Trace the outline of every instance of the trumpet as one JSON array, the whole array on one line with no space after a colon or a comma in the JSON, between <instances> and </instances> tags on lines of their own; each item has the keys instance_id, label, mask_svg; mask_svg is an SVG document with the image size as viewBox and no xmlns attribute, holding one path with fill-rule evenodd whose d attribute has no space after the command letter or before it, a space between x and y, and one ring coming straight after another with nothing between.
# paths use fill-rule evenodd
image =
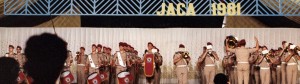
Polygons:
<instances>
[{"instance_id":1,"label":"trumpet","mask_svg":"<svg viewBox=\"0 0 300 84\"><path fill-rule=\"evenodd\" d=\"M295 49L296 51L300 51L300 47L298 46L296 46Z\"/></svg>"},{"instance_id":2,"label":"trumpet","mask_svg":"<svg viewBox=\"0 0 300 84\"><path fill-rule=\"evenodd\" d=\"M78 51L75 53L78 55L81 53Z\"/></svg>"},{"instance_id":3,"label":"trumpet","mask_svg":"<svg viewBox=\"0 0 300 84\"><path fill-rule=\"evenodd\" d=\"M190 52L183 52L181 53L182 57L182 58L186 59L190 58L189 53Z\"/></svg>"}]
</instances>

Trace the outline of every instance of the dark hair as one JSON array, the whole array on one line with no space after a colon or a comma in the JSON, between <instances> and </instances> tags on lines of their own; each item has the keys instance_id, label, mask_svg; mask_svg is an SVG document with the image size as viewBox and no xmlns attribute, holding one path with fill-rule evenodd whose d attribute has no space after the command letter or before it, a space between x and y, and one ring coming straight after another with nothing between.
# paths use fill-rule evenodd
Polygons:
<instances>
[{"instance_id":1,"label":"dark hair","mask_svg":"<svg viewBox=\"0 0 300 84\"><path fill-rule=\"evenodd\" d=\"M227 76L226 75L222 73L219 73L215 75L214 80L214 84L227 84L228 80L229 81Z\"/></svg>"},{"instance_id":2,"label":"dark hair","mask_svg":"<svg viewBox=\"0 0 300 84\"><path fill-rule=\"evenodd\" d=\"M94 44L92 44L92 47L98 47Z\"/></svg>"},{"instance_id":3,"label":"dark hair","mask_svg":"<svg viewBox=\"0 0 300 84\"><path fill-rule=\"evenodd\" d=\"M79 48L85 50L85 48L83 47L81 47Z\"/></svg>"},{"instance_id":4,"label":"dark hair","mask_svg":"<svg viewBox=\"0 0 300 84\"><path fill-rule=\"evenodd\" d=\"M211 42L207 42L207 45L212 45L212 43Z\"/></svg>"},{"instance_id":5,"label":"dark hair","mask_svg":"<svg viewBox=\"0 0 300 84\"><path fill-rule=\"evenodd\" d=\"M268 49L267 46L262 46L262 48L264 48Z\"/></svg>"},{"instance_id":6,"label":"dark hair","mask_svg":"<svg viewBox=\"0 0 300 84\"><path fill-rule=\"evenodd\" d=\"M282 41L282 45L288 42L286 42L286 41Z\"/></svg>"},{"instance_id":7,"label":"dark hair","mask_svg":"<svg viewBox=\"0 0 300 84\"><path fill-rule=\"evenodd\" d=\"M149 42L148 41L148 46L150 43L153 47L154 46L153 43Z\"/></svg>"},{"instance_id":8,"label":"dark hair","mask_svg":"<svg viewBox=\"0 0 300 84\"><path fill-rule=\"evenodd\" d=\"M48 33L44 33L40 35L31 36L26 43L25 54L25 55L28 60L25 64L24 67L25 70L32 79L33 77L33 84L54 84L56 81L60 73L63 68L64 63L67 57L67 49L66 42L61 38L56 35Z\"/></svg>"},{"instance_id":9,"label":"dark hair","mask_svg":"<svg viewBox=\"0 0 300 84\"><path fill-rule=\"evenodd\" d=\"M20 71L19 64L14 58L6 57L1 57L0 60L0 83L3 84L17 84L17 80L19 69Z\"/></svg>"},{"instance_id":10,"label":"dark hair","mask_svg":"<svg viewBox=\"0 0 300 84\"><path fill-rule=\"evenodd\" d=\"M9 47L14 48L14 46L13 45L9 45Z\"/></svg>"},{"instance_id":11,"label":"dark hair","mask_svg":"<svg viewBox=\"0 0 300 84\"><path fill-rule=\"evenodd\" d=\"M278 50L282 50L282 48L280 47L278 47Z\"/></svg>"},{"instance_id":12,"label":"dark hair","mask_svg":"<svg viewBox=\"0 0 300 84\"><path fill-rule=\"evenodd\" d=\"M21 50L23 49L19 46L16 47L21 49L19 50Z\"/></svg>"},{"instance_id":13,"label":"dark hair","mask_svg":"<svg viewBox=\"0 0 300 84\"><path fill-rule=\"evenodd\" d=\"M102 49L102 45L100 44L98 44L97 47L101 47Z\"/></svg>"},{"instance_id":14,"label":"dark hair","mask_svg":"<svg viewBox=\"0 0 300 84\"><path fill-rule=\"evenodd\" d=\"M238 46L240 47L241 46L245 46L246 44L246 43L245 39L242 39L242 40L238 42Z\"/></svg>"},{"instance_id":15,"label":"dark hair","mask_svg":"<svg viewBox=\"0 0 300 84\"><path fill-rule=\"evenodd\" d=\"M123 42L119 42L119 46L122 46L123 47L127 45Z\"/></svg>"},{"instance_id":16,"label":"dark hair","mask_svg":"<svg viewBox=\"0 0 300 84\"><path fill-rule=\"evenodd\" d=\"M181 45L180 43L179 48L185 48L185 47L182 43Z\"/></svg>"}]
</instances>

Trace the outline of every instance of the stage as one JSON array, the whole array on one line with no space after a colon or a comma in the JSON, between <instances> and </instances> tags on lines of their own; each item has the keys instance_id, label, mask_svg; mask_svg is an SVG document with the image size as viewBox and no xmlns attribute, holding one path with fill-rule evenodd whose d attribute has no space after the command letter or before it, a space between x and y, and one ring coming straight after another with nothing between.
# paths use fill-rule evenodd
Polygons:
<instances>
[{"instance_id":1,"label":"stage","mask_svg":"<svg viewBox=\"0 0 300 84\"><path fill-rule=\"evenodd\" d=\"M147 47L147 42L152 42L156 47L160 49L160 52L163 57L163 65L161 66L162 72L161 79L161 83L166 84L171 84L176 83L176 76L174 70L174 66L172 62L172 58L174 54L178 49L178 44L184 44L189 52L192 60L189 66L189 71L188 75L189 83L194 84L198 84L199 80L198 72L196 66L196 62L201 54L202 52L202 47L206 45L207 42L212 42L213 46L213 50L215 50L220 58L222 59L224 55L224 41L225 37L229 35L233 35L241 39L245 39L247 43L246 47L255 47L254 35L258 38L260 45L266 45L269 49L273 48L276 49L281 46L281 41L285 40L289 43L300 44L300 29L294 28L258 28L260 29L252 28L235 28L231 29L225 28L219 29L203 28L198 29L196 28L94 28L90 27L78 28L73 28L64 27L60 28L56 28L56 34L64 39L68 44L68 49L72 51L73 59L76 53L74 52L79 51L79 47L86 47L86 54L91 53L91 44L101 44L112 48L112 53L115 53L118 49L118 43L122 41L128 43L134 47L138 52L139 57L142 57L144 51ZM43 33L43 32L54 33L54 29L49 27L45 28L34 28L24 27L12 28L0 27L0 50L0 54L3 55L8 51L8 45L12 45L16 46L19 45L24 48L26 41L30 36ZM222 73L223 71L221 64L217 62L218 73ZM73 62L73 67L72 65L71 70L74 74L76 69L75 62ZM142 80L139 82L143 83L146 81Z\"/></svg>"}]
</instances>

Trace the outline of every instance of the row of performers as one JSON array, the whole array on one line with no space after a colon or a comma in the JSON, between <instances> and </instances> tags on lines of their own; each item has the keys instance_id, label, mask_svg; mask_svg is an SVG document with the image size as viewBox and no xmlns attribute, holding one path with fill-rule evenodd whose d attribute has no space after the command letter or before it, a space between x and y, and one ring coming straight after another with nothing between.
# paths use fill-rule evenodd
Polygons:
<instances>
[{"instance_id":1,"label":"row of performers","mask_svg":"<svg viewBox=\"0 0 300 84\"><path fill-rule=\"evenodd\" d=\"M246 42L245 40L235 41L233 40L235 39L227 39L225 43L226 43L226 57L225 55L222 62L225 74L227 74L229 78L229 82L232 84L249 84L247 83L254 84L296 84L298 71L297 66L300 59L298 51L300 51L300 47L295 45L291 43L287 43L286 41L282 41L282 46L277 49L269 49L265 46L259 46L259 42L258 42L257 38L255 38L256 42L256 47L252 48L245 48ZM233 44L237 41L237 46ZM206 71L204 66L204 73Z\"/></svg>"},{"instance_id":2,"label":"row of performers","mask_svg":"<svg viewBox=\"0 0 300 84\"><path fill-rule=\"evenodd\" d=\"M143 72L146 78L146 82L150 84L160 84L160 79L161 71L160 67L163 63L163 59L160 53L158 48L156 48L150 41L147 45L148 49L145 50L142 60L138 55L138 52L132 47L128 44L120 41L119 46L119 50L113 56L111 53L111 49L106 47L102 47L99 43L98 45L92 44L92 53L88 54L89 55L85 54L85 48L80 46L80 51L76 53L75 61L77 65L77 69L75 74L77 75L77 83L80 84L112 84L139 84L139 72L140 67L143 67L144 72ZM174 55L173 59L174 63L177 67L176 68L176 74L178 78L178 84L187 84L187 77L188 69L187 65L189 64L190 60L189 52L185 51L185 47L183 44L179 44L179 49ZM69 84L74 81L74 77L70 70L73 62L73 57L70 50L68 56L65 63L65 67L60 76L60 80L59 80L61 84ZM11 57L17 59L20 64L21 69L24 64L26 60L24 54L21 53L22 48L19 45L17 48L17 54L14 53L14 47L11 45L9 45L9 52L4 56ZM18 78L18 83L30 83L30 79L26 77L25 71L21 70Z\"/></svg>"},{"instance_id":3,"label":"row of performers","mask_svg":"<svg viewBox=\"0 0 300 84\"><path fill-rule=\"evenodd\" d=\"M226 56L224 56L223 61L223 67L225 71L224 72L228 75L230 83L233 84L242 84L244 81L244 84L249 84L247 83L254 84L296 84L298 71L297 66L300 59L298 52L300 48L299 47L299 46L294 45L291 43L287 43L286 41L282 41L282 46L277 49L269 49L265 46L258 46L258 40L256 45L256 47L252 49L244 49L240 47L233 49L227 48L228 51Z\"/></svg>"},{"instance_id":4,"label":"row of performers","mask_svg":"<svg viewBox=\"0 0 300 84\"><path fill-rule=\"evenodd\" d=\"M138 56L138 52L130 45L124 42L119 42L119 51L112 55L111 52L111 48L107 47L103 47L99 43L98 45L92 44L92 53L88 54L85 54L85 48L80 46L80 51L76 53L75 62L77 66L76 73L71 73L70 68L73 62L73 57L70 50L68 52L68 56L64 65L65 66L60 75L59 80L59 84L70 84L75 80L73 74L77 74L77 83L80 84L139 84L139 72L140 67L144 66L144 72L147 79L147 83L153 84L159 84L160 74L161 72L160 67L162 64L162 57L160 54L158 49L150 42L148 43L148 47L145 51L143 59ZM19 62L21 70L19 73L19 76L17 80L19 84L30 84L32 80L26 76L26 72L22 68L26 60L26 59L23 53L21 53L22 48L19 46L17 46L17 53L14 53L14 46L9 44L9 52L5 54L6 57L10 57L14 58Z\"/></svg>"},{"instance_id":5,"label":"row of performers","mask_svg":"<svg viewBox=\"0 0 300 84\"><path fill-rule=\"evenodd\" d=\"M160 84L160 73L161 75L160 67L163 61L158 49L151 43L149 42L147 46L149 48L145 52L142 59L138 57L135 49L126 43L120 41L119 46L119 50L113 55L110 54L111 50L110 48L104 48L102 53L102 45L92 45L92 53L88 55L84 54L85 49L81 47L75 58L77 65L77 80L78 84L94 83L115 84L124 84L128 83L133 84L138 84L139 74L138 76L139 67L144 67L144 74L146 77L148 83ZM300 48L290 43L289 45L286 41L282 42L282 49L268 51L267 47L259 47L259 42L255 37L256 44L255 48L245 48L246 42L244 39L237 41L233 36L229 36L225 41L225 47L227 54L224 58L222 63L226 74L228 75L231 83L234 84L245 84L252 83L259 84L260 82L263 84L269 84L271 80L270 73L276 73L276 83L289 84L296 84L297 62L300 58L297 52ZM201 56L200 55L197 64L199 68L204 80L204 84L213 84L213 79L216 72L216 66L215 62L219 60L218 56L216 52L212 50L212 43L208 42ZM174 55L173 60L175 66L176 64L176 69L175 69L179 84L187 84L187 77L188 69L187 65L190 63L190 59L189 54L185 49L184 45L180 44L179 49ZM69 70L72 62L72 58L71 53L65 63L65 68L62 73L60 83L71 83L74 79L74 78ZM8 56L15 57L17 60L18 58L17 54L10 55L13 49L10 45ZM17 52L21 53L20 52L17 47Z\"/></svg>"}]
</instances>

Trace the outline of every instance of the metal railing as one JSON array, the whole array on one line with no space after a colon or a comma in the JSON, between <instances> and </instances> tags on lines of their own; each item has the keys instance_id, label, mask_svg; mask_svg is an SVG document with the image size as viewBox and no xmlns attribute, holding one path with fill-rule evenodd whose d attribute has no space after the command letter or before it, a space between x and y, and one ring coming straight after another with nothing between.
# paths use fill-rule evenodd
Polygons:
<instances>
[{"instance_id":1,"label":"metal railing","mask_svg":"<svg viewBox=\"0 0 300 84\"><path fill-rule=\"evenodd\" d=\"M41 15L72 15L95 16L158 16L157 12L162 10L162 4L165 3L166 5L165 11L165 15L169 13L172 15L172 12L175 12L175 16L177 16L184 11L186 13L182 15L187 15L188 9L194 10L193 12L194 16L214 16L218 15L222 16L226 15L237 16L300 16L300 0L4 0L4 15L28 15L32 16ZM172 7L169 3L172 3ZM191 7L189 3L192 3ZM181 5L177 4L181 3ZM234 13L231 11L235 11ZM174 10L171 9L174 8Z\"/></svg>"}]
</instances>

